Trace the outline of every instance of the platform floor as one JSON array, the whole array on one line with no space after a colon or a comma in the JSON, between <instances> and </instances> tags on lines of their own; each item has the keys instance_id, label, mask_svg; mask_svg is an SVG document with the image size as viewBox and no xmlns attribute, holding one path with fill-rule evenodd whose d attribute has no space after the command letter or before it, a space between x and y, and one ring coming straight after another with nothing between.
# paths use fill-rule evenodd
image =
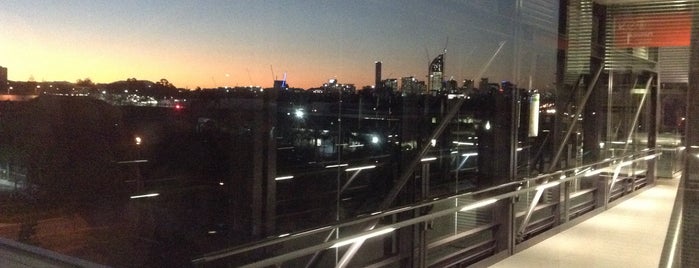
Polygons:
<instances>
[{"instance_id":1,"label":"platform floor","mask_svg":"<svg viewBox=\"0 0 699 268\"><path fill-rule=\"evenodd\" d=\"M658 267L678 186L679 179L662 179L653 187L595 216L533 246L501 261L492 266L497 268L524 267Z\"/></svg>"}]
</instances>

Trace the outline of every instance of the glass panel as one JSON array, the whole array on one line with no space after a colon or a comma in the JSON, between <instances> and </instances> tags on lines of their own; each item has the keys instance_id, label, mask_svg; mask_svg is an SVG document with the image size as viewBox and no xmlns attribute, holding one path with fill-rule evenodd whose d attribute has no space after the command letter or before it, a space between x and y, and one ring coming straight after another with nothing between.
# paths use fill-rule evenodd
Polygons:
<instances>
[{"instance_id":1,"label":"glass panel","mask_svg":"<svg viewBox=\"0 0 699 268\"><path fill-rule=\"evenodd\" d=\"M383 261L400 266L418 261L436 265L462 261L469 264L507 248L504 204L462 212L455 209L507 192L536 187L557 178L528 179L559 170L586 172L589 164L613 157L603 176L609 176L626 155L644 152L654 131L651 92L659 91L658 145L666 152L659 160L661 176L671 176L679 171L680 144L684 136L692 5L651 1L618 1L477 0L440 2L404 1L331 1L326 3L216 2L80 3L76 4L8 2L0 12L0 103L0 237L100 264L115 266L189 266L192 260L211 252L275 240L279 248L259 247L250 258L227 258L233 266L325 243L438 212L453 210L428 221L398 226L393 234L369 241L359 251L366 257L355 264L368 265ZM570 212L559 207L564 186L546 189L536 201L535 189L514 198L515 228L522 227L528 238L587 211L598 206L604 182L580 177L569 182ZM298 266L315 260L321 267L337 264L350 249L326 249L296 257L285 265ZM636 189L647 166L642 160L624 167L622 183L608 182L614 194ZM482 253L467 261L453 254L465 248ZM282 239L315 228L323 229L299 240ZM432 243L431 251L417 257L412 249ZM405 209L385 217L366 219L396 208ZM416 210L411 206L445 199ZM533 201L537 209L527 216ZM438 245L455 246L446 251Z\"/></svg>"}]
</instances>

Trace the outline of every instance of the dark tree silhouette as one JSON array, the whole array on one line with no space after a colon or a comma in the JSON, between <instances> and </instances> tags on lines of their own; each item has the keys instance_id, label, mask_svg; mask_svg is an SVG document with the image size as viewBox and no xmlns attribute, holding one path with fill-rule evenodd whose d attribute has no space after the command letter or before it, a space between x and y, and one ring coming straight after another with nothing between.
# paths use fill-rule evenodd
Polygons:
<instances>
[{"instance_id":1,"label":"dark tree silhouette","mask_svg":"<svg viewBox=\"0 0 699 268\"><path fill-rule=\"evenodd\" d=\"M76 82L76 86L83 87L93 88L95 85L93 81L89 78L84 78L86 79L78 79Z\"/></svg>"}]
</instances>

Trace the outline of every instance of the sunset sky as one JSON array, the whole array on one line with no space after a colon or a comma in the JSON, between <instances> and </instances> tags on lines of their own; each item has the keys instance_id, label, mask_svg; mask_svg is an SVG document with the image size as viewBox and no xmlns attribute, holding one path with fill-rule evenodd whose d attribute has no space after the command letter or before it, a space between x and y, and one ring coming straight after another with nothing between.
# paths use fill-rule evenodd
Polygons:
<instances>
[{"instance_id":1,"label":"sunset sky","mask_svg":"<svg viewBox=\"0 0 699 268\"><path fill-rule=\"evenodd\" d=\"M495 81L519 79L519 84L526 85L528 77L533 76L535 87L544 87L553 83L557 19L553 17L541 27L529 27L524 32L521 53L522 64L518 76L513 65L514 39L512 21L515 0L425 1L387 1L377 0L355 1L256 1L248 0L226 1L145 0L105 1L4 1L0 14L0 66L7 67L9 80L26 81L32 77L37 81L73 81L90 77L94 82L111 82L132 77L153 81L165 78L175 85L184 88L257 85L268 87L272 85L273 73L280 80L286 71L290 86L306 88L318 86L330 78L337 78L340 83L354 83L359 87L373 84L374 61L383 61L383 78L398 78L412 75L424 81L428 62L447 46L445 77L478 79L477 75L497 48L499 43L505 41L504 47L483 75Z\"/></svg>"}]
</instances>

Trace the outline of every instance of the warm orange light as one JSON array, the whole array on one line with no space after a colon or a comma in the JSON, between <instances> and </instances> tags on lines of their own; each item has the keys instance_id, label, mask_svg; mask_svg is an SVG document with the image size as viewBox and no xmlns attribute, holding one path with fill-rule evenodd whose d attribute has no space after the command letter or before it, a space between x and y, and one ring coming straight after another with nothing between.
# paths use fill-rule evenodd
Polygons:
<instances>
[{"instance_id":1,"label":"warm orange light","mask_svg":"<svg viewBox=\"0 0 699 268\"><path fill-rule=\"evenodd\" d=\"M614 17L614 45L621 48L644 47L662 47L689 46L690 42L692 19L691 14L687 12L676 12L672 13L658 14L641 13L618 15Z\"/></svg>"}]
</instances>

